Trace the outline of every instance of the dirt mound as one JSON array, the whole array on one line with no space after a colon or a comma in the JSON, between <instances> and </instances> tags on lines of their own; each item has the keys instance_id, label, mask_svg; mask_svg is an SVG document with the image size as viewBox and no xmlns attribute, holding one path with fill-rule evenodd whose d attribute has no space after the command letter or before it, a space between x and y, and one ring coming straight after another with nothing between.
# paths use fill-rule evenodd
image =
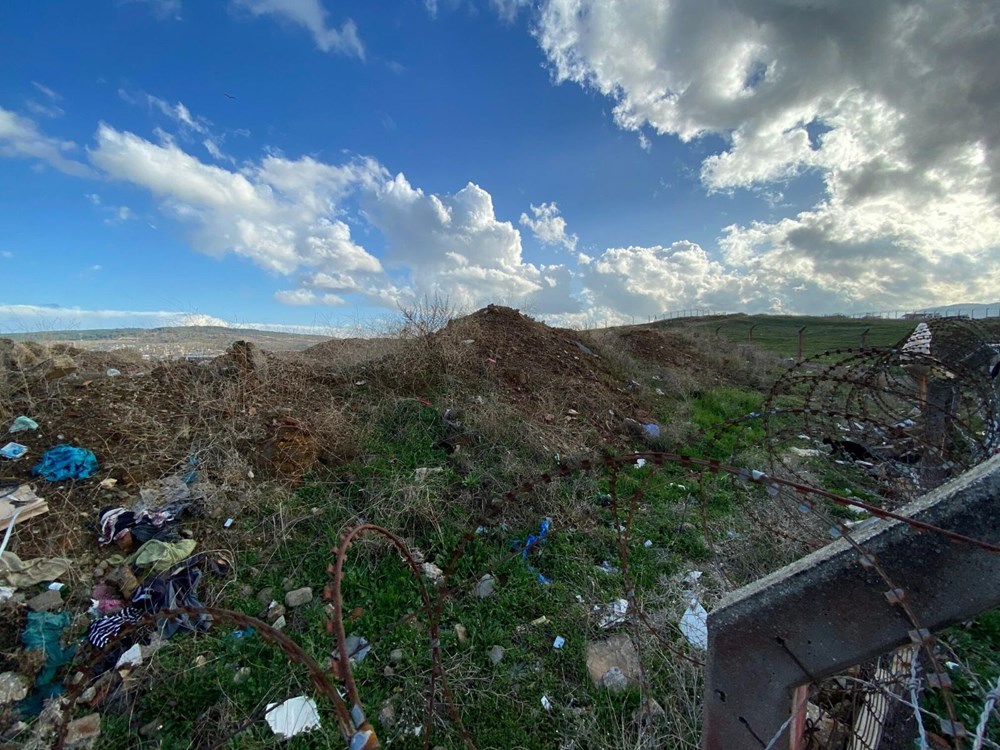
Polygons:
<instances>
[{"instance_id":1,"label":"dirt mound","mask_svg":"<svg viewBox=\"0 0 1000 750\"><path fill-rule=\"evenodd\" d=\"M461 374L475 383L478 378L493 383L506 400L540 424L586 423L596 430L601 443L622 436L623 419L643 415L625 378L601 353L593 342L585 341L580 332L550 327L508 307L491 305L473 314L453 321L436 336L438 346L462 352L459 362Z\"/></svg>"}]
</instances>

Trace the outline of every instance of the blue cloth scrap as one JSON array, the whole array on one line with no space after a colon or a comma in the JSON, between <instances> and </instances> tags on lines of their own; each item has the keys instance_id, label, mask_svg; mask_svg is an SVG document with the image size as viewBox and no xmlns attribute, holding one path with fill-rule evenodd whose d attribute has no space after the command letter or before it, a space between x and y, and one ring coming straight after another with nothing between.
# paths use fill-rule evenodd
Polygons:
<instances>
[{"instance_id":1,"label":"blue cloth scrap","mask_svg":"<svg viewBox=\"0 0 1000 750\"><path fill-rule=\"evenodd\" d=\"M94 454L87 449L68 445L60 445L47 450L43 455L40 462L32 468L32 474L53 482L63 481L67 479L85 479L93 475L98 469L98 463Z\"/></svg>"}]
</instances>

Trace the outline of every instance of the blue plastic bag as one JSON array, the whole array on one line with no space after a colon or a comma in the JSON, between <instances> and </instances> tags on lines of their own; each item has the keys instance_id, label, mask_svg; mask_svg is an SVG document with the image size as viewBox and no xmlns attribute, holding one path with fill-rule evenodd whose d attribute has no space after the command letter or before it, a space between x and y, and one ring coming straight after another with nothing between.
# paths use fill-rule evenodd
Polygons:
<instances>
[{"instance_id":1,"label":"blue plastic bag","mask_svg":"<svg viewBox=\"0 0 1000 750\"><path fill-rule=\"evenodd\" d=\"M87 449L68 445L60 445L47 450L43 455L40 462L32 468L32 474L54 482L63 481L67 479L85 479L93 475L98 469L98 462L93 453Z\"/></svg>"}]
</instances>

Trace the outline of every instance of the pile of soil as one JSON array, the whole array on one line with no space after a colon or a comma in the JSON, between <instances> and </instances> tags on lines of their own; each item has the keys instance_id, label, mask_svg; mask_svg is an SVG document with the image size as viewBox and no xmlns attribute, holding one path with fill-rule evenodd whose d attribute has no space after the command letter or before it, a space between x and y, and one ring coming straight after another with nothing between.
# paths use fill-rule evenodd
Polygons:
<instances>
[{"instance_id":1,"label":"pile of soil","mask_svg":"<svg viewBox=\"0 0 1000 750\"><path fill-rule=\"evenodd\" d=\"M576 412L582 420L592 422L606 438L621 433L622 420L643 412L632 390L633 384L612 366L609 359L601 356L599 347L580 332L550 327L508 307L491 305L473 314L453 321L437 335L445 348L465 350L460 365L470 379L483 378L492 383L507 401L532 418L545 422L564 419L567 413Z\"/></svg>"}]
</instances>

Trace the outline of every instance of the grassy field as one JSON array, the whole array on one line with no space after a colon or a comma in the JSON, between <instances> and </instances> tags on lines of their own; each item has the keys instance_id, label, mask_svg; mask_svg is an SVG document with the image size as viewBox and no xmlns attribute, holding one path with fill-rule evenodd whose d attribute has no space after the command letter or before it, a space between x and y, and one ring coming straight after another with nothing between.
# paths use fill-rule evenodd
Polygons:
<instances>
[{"instance_id":1,"label":"grassy field","mask_svg":"<svg viewBox=\"0 0 1000 750\"><path fill-rule=\"evenodd\" d=\"M719 335L735 343L750 343L785 356L796 356L799 330L804 327L803 340L803 356L809 356L837 348L857 348L861 346L863 333L867 330L867 346L891 346L910 334L916 325L916 321L879 319L857 319L841 317L822 317L767 315L744 315L740 314L693 319L679 319L657 322L654 326L700 333Z\"/></svg>"}]
</instances>

